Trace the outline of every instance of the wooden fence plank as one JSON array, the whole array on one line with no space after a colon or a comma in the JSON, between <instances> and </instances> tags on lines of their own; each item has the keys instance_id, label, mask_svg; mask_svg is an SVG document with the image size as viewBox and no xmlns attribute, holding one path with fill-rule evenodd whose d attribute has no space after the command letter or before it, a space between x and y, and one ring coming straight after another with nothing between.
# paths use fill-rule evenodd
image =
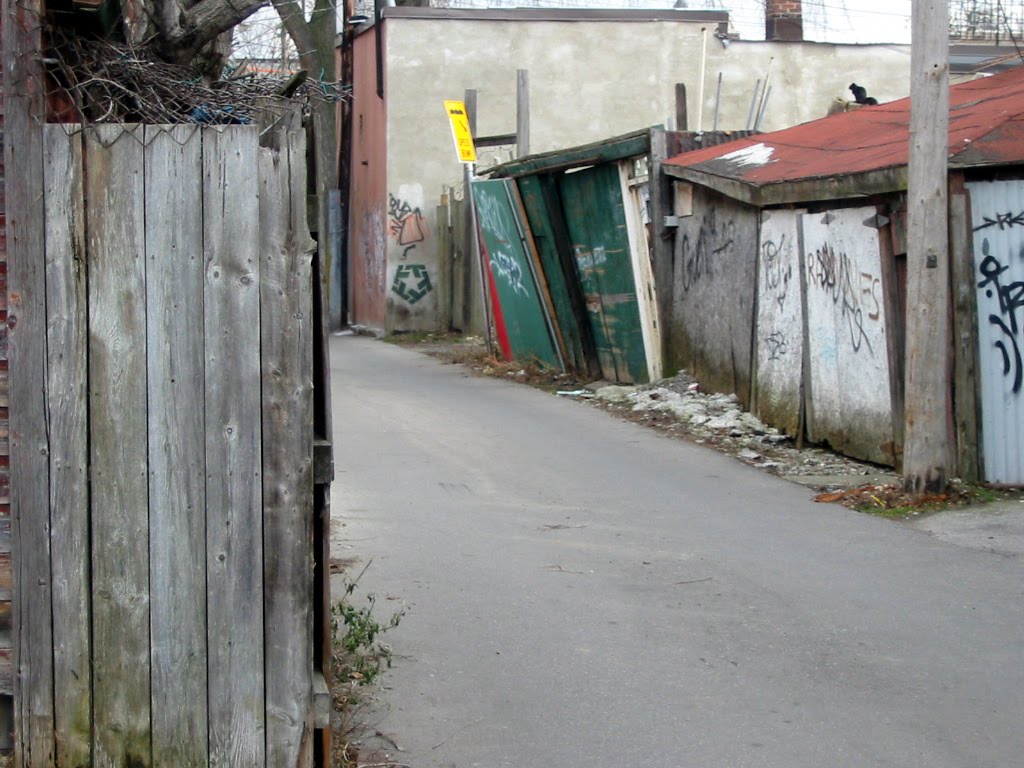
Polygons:
<instances>
[{"instance_id":1,"label":"wooden fence plank","mask_svg":"<svg viewBox=\"0 0 1024 768\"><path fill-rule=\"evenodd\" d=\"M180 126L147 126L145 138L146 344L148 379L151 672L153 766L178 767L207 765L206 559L205 440L204 396L202 207L201 200L202 145L198 127Z\"/></svg>"},{"instance_id":2,"label":"wooden fence plank","mask_svg":"<svg viewBox=\"0 0 1024 768\"><path fill-rule=\"evenodd\" d=\"M87 408L87 305L81 132L68 125L47 125L44 131L45 171L47 326L47 389L49 396L51 541L52 545L54 676L60 695L54 699L57 759L60 766L89 766L91 759L91 690L89 518Z\"/></svg>"},{"instance_id":3,"label":"wooden fence plank","mask_svg":"<svg viewBox=\"0 0 1024 768\"><path fill-rule=\"evenodd\" d=\"M313 248L305 221L305 141L302 132L291 132L281 144L281 153L261 152L260 173L262 364L263 376L264 510L267 731L267 765L310 767L312 751L311 714L313 651L312 625L313 583L312 565L313 487L312 478L313 426L312 358L313 334L311 261Z\"/></svg>"},{"instance_id":4,"label":"wooden fence plank","mask_svg":"<svg viewBox=\"0 0 1024 768\"><path fill-rule=\"evenodd\" d=\"M263 559L262 520L260 388L260 291L258 133L256 128L233 127L227 130L205 129L203 145L205 271L207 539L210 750L210 766L265 766L265 739L263 627Z\"/></svg>"},{"instance_id":5,"label":"wooden fence plank","mask_svg":"<svg viewBox=\"0 0 1024 768\"><path fill-rule=\"evenodd\" d=\"M18 726L15 748L17 764L50 765L55 757L53 722L54 713L47 437L45 279L42 123L45 119L41 51L42 3L38 0L4 1L2 34L4 57L6 213L8 260L8 333L10 376L10 470L12 538L17 595L13 607L15 662L14 688Z\"/></svg>"},{"instance_id":6,"label":"wooden fence plank","mask_svg":"<svg viewBox=\"0 0 1024 768\"><path fill-rule=\"evenodd\" d=\"M96 766L129 765L145 768L151 764L150 715L148 468L147 457L147 401L143 159L142 127L92 126L86 134L86 196L88 221L90 468L92 514L94 757ZM191 706L192 702L178 702L174 706Z\"/></svg>"}]
</instances>

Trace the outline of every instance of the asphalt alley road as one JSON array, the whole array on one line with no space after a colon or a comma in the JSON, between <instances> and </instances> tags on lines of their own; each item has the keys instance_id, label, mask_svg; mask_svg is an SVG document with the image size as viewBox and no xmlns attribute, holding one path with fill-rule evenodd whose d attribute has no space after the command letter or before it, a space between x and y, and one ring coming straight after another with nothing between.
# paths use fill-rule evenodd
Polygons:
<instances>
[{"instance_id":1,"label":"asphalt alley road","mask_svg":"<svg viewBox=\"0 0 1024 768\"><path fill-rule=\"evenodd\" d=\"M336 475L332 496L335 555L373 561L359 588L377 593L383 613L405 602L409 613L387 637L397 655L377 728L397 740L396 762L419 768L697 768L882 766L964 768L1024 766L1024 569L1021 558L959 547L898 524L809 500L809 492L701 447L666 438L588 406L508 382L472 376L414 351L349 335L331 339Z\"/></svg>"}]
</instances>

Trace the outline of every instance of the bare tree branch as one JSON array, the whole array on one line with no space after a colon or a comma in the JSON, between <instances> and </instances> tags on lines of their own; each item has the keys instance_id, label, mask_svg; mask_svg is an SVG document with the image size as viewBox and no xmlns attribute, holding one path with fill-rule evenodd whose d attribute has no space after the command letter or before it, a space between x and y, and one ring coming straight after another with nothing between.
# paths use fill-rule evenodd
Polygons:
<instances>
[{"instance_id":1,"label":"bare tree branch","mask_svg":"<svg viewBox=\"0 0 1024 768\"><path fill-rule=\"evenodd\" d=\"M154 20L158 33L158 44L162 54L170 60L181 63L189 62L207 45L267 4L267 0L203 0L186 9L175 0L153 0L155 8Z\"/></svg>"}]
</instances>

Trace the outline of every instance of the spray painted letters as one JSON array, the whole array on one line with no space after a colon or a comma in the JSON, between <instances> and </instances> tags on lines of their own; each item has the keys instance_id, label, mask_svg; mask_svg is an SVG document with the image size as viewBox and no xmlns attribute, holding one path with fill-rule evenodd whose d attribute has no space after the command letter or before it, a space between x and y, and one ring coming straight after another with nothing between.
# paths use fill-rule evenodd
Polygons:
<instances>
[{"instance_id":1,"label":"spray painted letters","mask_svg":"<svg viewBox=\"0 0 1024 768\"><path fill-rule=\"evenodd\" d=\"M817 288L829 295L834 305L839 308L841 317L847 324L851 346L858 353L862 348L873 354L868 334L865 330L865 318L878 322L881 315L880 280L870 272L858 270L856 265L846 253L836 251L831 243L826 243L812 253L807 254L808 289Z\"/></svg>"},{"instance_id":2,"label":"spray painted letters","mask_svg":"<svg viewBox=\"0 0 1024 768\"><path fill-rule=\"evenodd\" d=\"M389 193L388 217L389 221L389 232L392 238L404 249L400 258L406 260L410 252L426 239L424 218L419 207L414 207L408 202L400 199Z\"/></svg>"},{"instance_id":3,"label":"spray painted letters","mask_svg":"<svg viewBox=\"0 0 1024 768\"><path fill-rule=\"evenodd\" d=\"M991 312L988 316L988 322L996 329L997 337L993 344L1001 353L1003 365L1003 376L1012 376L1012 391L1015 395L1020 392L1024 370L1018 339L1019 333L1017 310L1024 306L1024 281L1005 282L1004 274L1011 268L990 253L990 244L986 237L982 243L982 260L978 266L978 271L981 279L976 286L985 293L985 298L997 300L998 312Z\"/></svg>"},{"instance_id":4,"label":"spray painted letters","mask_svg":"<svg viewBox=\"0 0 1024 768\"><path fill-rule=\"evenodd\" d=\"M729 255L733 249L736 237L736 224L730 218L720 222L716 211L713 207L709 212L702 217L701 226L694 242L688 232L682 235L679 269L681 276L683 290L687 292L703 279L711 280L714 276L715 264L719 257Z\"/></svg>"}]
</instances>

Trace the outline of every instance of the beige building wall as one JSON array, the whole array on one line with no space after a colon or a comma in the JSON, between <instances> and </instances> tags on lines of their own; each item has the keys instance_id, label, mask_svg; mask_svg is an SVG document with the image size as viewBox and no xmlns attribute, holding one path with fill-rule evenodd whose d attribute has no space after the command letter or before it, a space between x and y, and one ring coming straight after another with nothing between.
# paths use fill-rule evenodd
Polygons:
<instances>
[{"instance_id":1,"label":"beige building wall","mask_svg":"<svg viewBox=\"0 0 1024 768\"><path fill-rule=\"evenodd\" d=\"M650 12L619 12L613 19L545 20L535 12L475 12L465 17L432 17L421 8L389 8L386 19L387 185L392 221L388 243L388 330L434 330L437 325L439 303L448 299L438 260L435 209L446 187L460 187L462 176L443 104L446 99L461 100L467 88L478 91L478 135L506 134L516 131L516 70L529 71L530 153L581 145L659 123L666 124L675 111L675 83L687 84L689 129L696 130L702 44L706 36L702 129L712 129L719 71L723 80L718 128L745 129L756 80L770 77L771 92L761 129L773 130L825 116L835 98L852 98L847 86L856 81L882 102L905 96L909 91L909 46L888 45L858 46L813 43L723 42L716 37L717 22L655 19ZM510 158L509 149L482 151L481 167ZM402 238L403 216L421 216Z\"/></svg>"}]
</instances>

